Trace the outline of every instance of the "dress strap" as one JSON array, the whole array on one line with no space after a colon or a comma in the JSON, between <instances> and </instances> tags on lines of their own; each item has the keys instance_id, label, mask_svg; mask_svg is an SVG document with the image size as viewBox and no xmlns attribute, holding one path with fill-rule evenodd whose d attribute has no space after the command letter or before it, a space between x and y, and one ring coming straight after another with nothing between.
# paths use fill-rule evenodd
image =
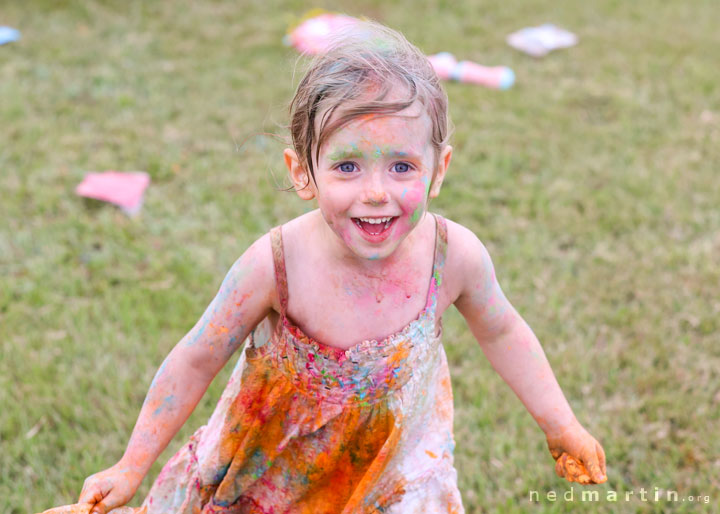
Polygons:
<instances>
[{"instance_id":1,"label":"dress strap","mask_svg":"<svg viewBox=\"0 0 720 514\"><path fill-rule=\"evenodd\" d=\"M432 274L426 304L426 309L431 308L433 315L437 302L437 295L442 283L443 271L446 259L447 245L447 227L445 219L441 216L433 213L436 223L436 228L435 249Z\"/></svg>"},{"instance_id":2,"label":"dress strap","mask_svg":"<svg viewBox=\"0 0 720 514\"><path fill-rule=\"evenodd\" d=\"M275 273L277 293L280 305L280 314L284 319L288 303L288 289L282 237L282 227L278 226L271 229L270 233Z\"/></svg>"}]
</instances>

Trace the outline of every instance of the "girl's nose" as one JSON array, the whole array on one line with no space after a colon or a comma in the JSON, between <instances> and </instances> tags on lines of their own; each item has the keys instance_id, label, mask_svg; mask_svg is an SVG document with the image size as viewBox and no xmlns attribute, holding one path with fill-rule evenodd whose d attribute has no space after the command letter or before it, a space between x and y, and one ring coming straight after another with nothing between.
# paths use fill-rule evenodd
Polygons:
<instances>
[{"instance_id":1,"label":"girl's nose","mask_svg":"<svg viewBox=\"0 0 720 514\"><path fill-rule=\"evenodd\" d=\"M384 191L371 191L368 195L368 203L372 205L381 205L389 202L387 193Z\"/></svg>"},{"instance_id":2,"label":"girl's nose","mask_svg":"<svg viewBox=\"0 0 720 514\"><path fill-rule=\"evenodd\" d=\"M366 187L365 196L365 202L371 205L381 205L387 203L389 200L389 196L384 186L382 178L375 173L370 179Z\"/></svg>"}]
</instances>

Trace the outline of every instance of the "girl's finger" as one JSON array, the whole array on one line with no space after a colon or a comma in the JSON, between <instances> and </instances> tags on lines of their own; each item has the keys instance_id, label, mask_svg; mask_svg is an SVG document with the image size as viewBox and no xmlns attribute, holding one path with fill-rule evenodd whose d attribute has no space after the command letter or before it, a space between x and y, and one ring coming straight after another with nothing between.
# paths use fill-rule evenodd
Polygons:
<instances>
[{"instance_id":1,"label":"girl's finger","mask_svg":"<svg viewBox=\"0 0 720 514\"><path fill-rule=\"evenodd\" d=\"M565 466L565 462L567 458L567 454L563 453L556 461L555 470L557 475L561 478L565 478L566 474Z\"/></svg>"},{"instance_id":2,"label":"girl's finger","mask_svg":"<svg viewBox=\"0 0 720 514\"><path fill-rule=\"evenodd\" d=\"M102 501L98 503L90 510L90 514L105 514L107 509L104 503Z\"/></svg>"},{"instance_id":3,"label":"girl's finger","mask_svg":"<svg viewBox=\"0 0 720 514\"><path fill-rule=\"evenodd\" d=\"M577 473L580 478L578 482L584 485L588 484L594 481L599 474L598 471L599 469L595 453L589 450L581 453L576 461Z\"/></svg>"},{"instance_id":4,"label":"girl's finger","mask_svg":"<svg viewBox=\"0 0 720 514\"><path fill-rule=\"evenodd\" d=\"M561 451L555 448L550 448L549 450L552 456L555 460L559 459L561 456Z\"/></svg>"},{"instance_id":5,"label":"girl's finger","mask_svg":"<svg viewBox=\"0 0 720 514\"><path fill-rule=\"evenodd\" d=\"M583 485L590 482L590 478L587 470L582 462L569 455L568 455L565 463L566 471L566 478L571 481L575 481Z\"/></svg>"},{"instance_id":6,"label":"girl's finger","mask_svg":"<svg viewBox=\"0 0 720 514\"><path fill-rule=\"evenodd\" d=\"M88 482L91 480L92 476L90 476L84 481L83 485L78 501L78 503L87 503L87 500L84 499L87 497L88 486Z\"/></svg>"},{"instance_id":7,"label":"girl's finger","mask_svg":"<svg viewBox=\"0 0 720 514\"><path fill-rule=\"evenodd\" d=\"M77 502L81 504L86 503L94 504L101 501L104 496L100 490L99 492L97 485L95 484L90 487L84 486Z\"/></svg>"},{"instance_id":8,"label":"girl's finger","mask_svg":"<svg viewBox=\"0 0 720 514\"><path fill-rule=\"evenodd\" d=\"M596 443L596 451L597 453L600 466L602 472L606 479L606 459L604 451L602 447L599 443Z\"/></svg>"},{"instance_id":9,"label":"girl's finger","mask_svg":"<svg viewBox=\"0 0 720 514\"><path fill-rule=\"evenodd\" d=\"M90 504L94 505L90 512L92 513L97 511L100 514L104 514L107 509L106 505L101 503L105 500L106 502L111 491L107 484L103 481L93 483L90 485L85 484L81 493L78 503ZM98 510L98 506L101 510Z\"/></svg>"}]
</instances>

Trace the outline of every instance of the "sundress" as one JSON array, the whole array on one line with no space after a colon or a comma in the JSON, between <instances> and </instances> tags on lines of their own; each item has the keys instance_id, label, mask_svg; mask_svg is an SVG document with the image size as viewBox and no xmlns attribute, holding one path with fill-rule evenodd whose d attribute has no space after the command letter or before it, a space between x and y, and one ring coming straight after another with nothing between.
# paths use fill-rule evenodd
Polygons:
<instances>
[{"instance_id":1,"label":"sundress","mask_svg":"<svg viewBox=\"0 0 720 514\"><path fill-rule=\"evenodd\" d=\"M280 309L280 322L273 328L267 318L253 331L211 418L165 465L144 502L149 514L267 513L464 513L453 463L453 402L447 359L441 342L442 320L435 321L438 292L441 285L447 246L446 220L436 214L435 254L425 309L403 329L381 341L367 340L346 350L324 344L305 335L287 316L288 294L281 226L270 231Z\"/></svg>"}]
</instances>

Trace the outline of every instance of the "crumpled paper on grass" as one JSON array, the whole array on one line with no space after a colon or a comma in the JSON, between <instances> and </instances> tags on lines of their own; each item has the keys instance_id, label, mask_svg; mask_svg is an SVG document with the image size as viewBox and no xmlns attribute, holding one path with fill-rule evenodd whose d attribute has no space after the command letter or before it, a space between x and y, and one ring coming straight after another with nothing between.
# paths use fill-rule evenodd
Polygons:
<instances>
[{"instance_id":1,"label":"crumpled paper on grass","mask_svg":"<svg viewBox=\"0 0 720 514\"><path fill-rule=\"evenodd\" d=\"M333 40L333 36L340 30L357 24L360 20L356 18L342 14L327 12L321 9L313 9L303 16L299 22L289 30L283 41L287 46L292 46L301 53L312 55L316 55L327 51Z\"/></svg>"},{"instance_id":2,"label":"crumpled paper on grass","mask_svg":"<svg viewBox=\"0 0 720 514\"><path fill-rule=\"evenodd\" d=\"M20 32L12 27L4 26L0 26L0 45L16 41L20 39Z\"/></svg>"},{"instance_id":3,"label":"crumpled paper on grass","mask_svg":"<svg viewBox=\"0 0 720 514\"><path fill-rule=\"evenodd\" d=\"M86 174L83 180L76 188L75 192L80 196L91 198L112 203L118 206L129 215L137 214L142 206L144 192L150 182L149 174L140 171L128 172L107 171L99 173L92 172Z\"/></svg>"},{"instance_id":4,"label":"crumpled paper on grass","mask_svg":"<svg viewBox=\"0 0 720 514\"><path fill-rule=\"evenodd\" d=\"M578 40L577 36L571 32L551 24L545 24L540 26L524 28L508 35L506 39L507 43L514 48L535 57L542 57L556 49L571 47L577 44Z\"/></svg>"},{"instance_id":5,"label":"crumpled paper on grass","mask_svg":"<svg viewBox=\"0 0 720 514\"><path fill-rule=\"evenodd\" d=\"M338 13L328 12L321 9L313 9L300 19L295 25L291 26L283 41L286 45L291 46L300 52L307 55L316 55L326 52L334 42L334 38L339 31L358 24L363 20ZM453 55L448 52L443 52L429 57L430 61L441 80L452 80L465 83L471 83L495 89L508 89L515 83L515 75L511 69L504 66L488 67L469 61L457 61Z\"/></svg>"}]
</instances>

